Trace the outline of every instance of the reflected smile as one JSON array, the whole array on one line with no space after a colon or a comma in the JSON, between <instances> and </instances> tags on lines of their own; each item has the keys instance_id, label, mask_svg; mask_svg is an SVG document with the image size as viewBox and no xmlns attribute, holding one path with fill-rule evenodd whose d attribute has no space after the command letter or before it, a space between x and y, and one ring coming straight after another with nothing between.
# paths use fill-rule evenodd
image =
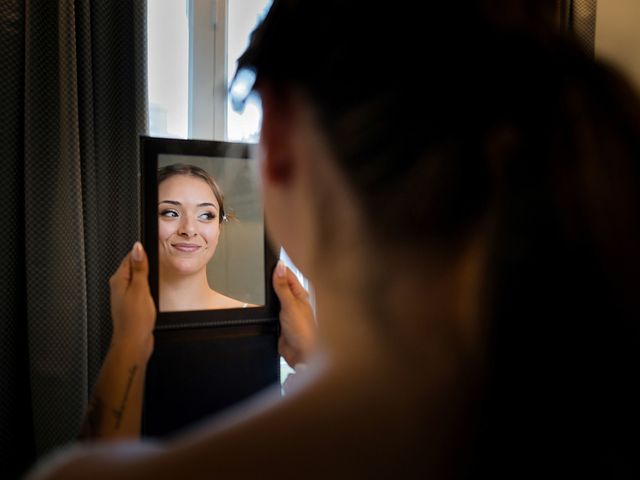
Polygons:
<instances>
[{"instance_id":1,"label":"reflected smile","mask_svg":"<svg viewBox=\"0 0 640 480\"><path fill-rule=\"evenodd\" d=\"M196 244L188 243L172 243L171 246L175 249L181 252L190 253L194 252L202 248L202 246Z\"/></svg>"}]
</instances>

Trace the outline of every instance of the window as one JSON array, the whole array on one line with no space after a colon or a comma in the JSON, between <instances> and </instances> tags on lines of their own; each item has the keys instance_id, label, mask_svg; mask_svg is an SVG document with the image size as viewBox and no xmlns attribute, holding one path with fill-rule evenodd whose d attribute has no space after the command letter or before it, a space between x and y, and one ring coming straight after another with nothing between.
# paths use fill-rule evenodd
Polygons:
<instances>
[{"instance_id":1,"label":"window","mask_svg":"<svg viewBox=\"0 0 640 480\"><path fill-rule=\"evenodd\" d=\"M229 1L228 27L227 71L230 72L227 83L232 79L235 72L236 62L247 46L250 34L258 23L263 19L271 5L271 0L243 0L243 1ZM257 141L259 134L259 129L261 118L261 109L258 97L253 95L247 99L243 112L240 114L233 109L230 101L226 100L227 127L226 131L228 139L236 141Z\"/></svg>"},{"instance_id":2,"label":"window","mask_svg":"<svg viewBox=\"0 0 640 480\"><path fill-rule=\"evenodd\" d=\"M189 113L188 106L189 92L188 88L189 72L189 45L188 14L185 0L149 0L147 12L147 29L148 61L147 69L149 117L149 131L151 135L161 137L174 137L187 138Z\"/></svg>"},{"instance_id":3,"label":"window","mask_svg":"<svg viewBox=\"0 0 640 480\"><path fill-rule=\"evenodd\" d=\"M254 96L249 98L242 113L232 110L227 94L229 83L234 74L237 59L247 46L250 33L267 12L272 0L148 0L148 77L150 134L154 136L253 142L258 140L261 110L258 98Z\"/></svg>"}]
</instances>

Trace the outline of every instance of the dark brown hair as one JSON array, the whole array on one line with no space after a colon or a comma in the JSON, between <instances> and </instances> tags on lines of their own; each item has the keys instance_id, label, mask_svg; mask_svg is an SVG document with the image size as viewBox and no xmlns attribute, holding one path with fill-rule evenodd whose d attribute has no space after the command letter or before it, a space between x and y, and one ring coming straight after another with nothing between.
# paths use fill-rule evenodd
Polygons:
<instances>
[{"instance_id":1,"label":"dark brown hair","mask_svg":"<svg viewBox=\"0 0 640 480\"><path fill-rule=\"evenodd\" d=\"M638 440L640 398L636 386L640 361L640 101L630 84L614 70L597 62L559 32L491 22L480 7L483 1L430 2L428 8L407 3L390 7L388 2L328 0L275 0L269 14L255 32L237 67L255 70L257 89L264 81L284 96L291 86L303 91L311 102L338 165L356 195L371 232L366 236L383 246L417 252L435 245L454 252L481 224L490 226L484 303L489 332L488 372L479 415L476 467L487 471L510 470L517 477L552 471L576 475L584 471L604 477L638 469Z\"/></svg>"},{"instance_id":2,"label":"dark brown hair","mask_svg":"<svg viewBox=\"0 0 640 480\"><path fill-rule=\"evenodd\" d=\"M173 164L158 169L158 173L157 176L159 185L165 180L174 176L179 175L192 176L200 179L206 182L214 194L219 205L219 223L226 221L227 217L224 208L224 197L222 192L214 178L203 169L194 165L184 164Z\"/></svg>"}]
</instances>

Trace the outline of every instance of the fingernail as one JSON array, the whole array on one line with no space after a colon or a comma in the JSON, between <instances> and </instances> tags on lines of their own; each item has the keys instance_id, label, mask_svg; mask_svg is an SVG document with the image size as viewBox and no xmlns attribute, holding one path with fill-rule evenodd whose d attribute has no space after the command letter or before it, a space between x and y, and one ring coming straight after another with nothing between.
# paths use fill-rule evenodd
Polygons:
<instances>
[{"instance_id":1,"label":"fingernail","mask_svg":"<svg viewBox=\"0 0 640 480\"><path fill-rule=\"evenodd\" d=\"M143 257L143 249L142 245L138 240L134 245L132 251L132 257L134 261L138 262L142 261Z\"/></svg>"},{"instance_id":2,"label":"fingernail","mask_svg":"<svg viewBox=\"0 0 640 480\"><path fill-rule=\"evenodd\" d=\"M276 275L279 277L284 277L286 273L286 267L283 261L279 259L276 270Z\"/></svg>"}]
</instances>

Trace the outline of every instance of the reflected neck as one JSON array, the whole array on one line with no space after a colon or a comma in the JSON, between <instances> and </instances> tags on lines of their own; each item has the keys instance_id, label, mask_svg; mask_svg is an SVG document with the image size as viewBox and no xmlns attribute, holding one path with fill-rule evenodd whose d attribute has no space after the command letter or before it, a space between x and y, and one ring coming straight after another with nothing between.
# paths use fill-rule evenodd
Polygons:
<instances>
[{"instance_id":1,"label":"reflected neck","mask_svg":"<svg viewBox=\"0 0 640 480\"><path fill-rule=\"evenodd\" d=\"M211 295L215 293L209 287L206 274L206 269L202 270L190 275L160 275L159 290L159 302L160 311L182 311L206 309L210 301Z\"/></svg>"}]
</instances>

